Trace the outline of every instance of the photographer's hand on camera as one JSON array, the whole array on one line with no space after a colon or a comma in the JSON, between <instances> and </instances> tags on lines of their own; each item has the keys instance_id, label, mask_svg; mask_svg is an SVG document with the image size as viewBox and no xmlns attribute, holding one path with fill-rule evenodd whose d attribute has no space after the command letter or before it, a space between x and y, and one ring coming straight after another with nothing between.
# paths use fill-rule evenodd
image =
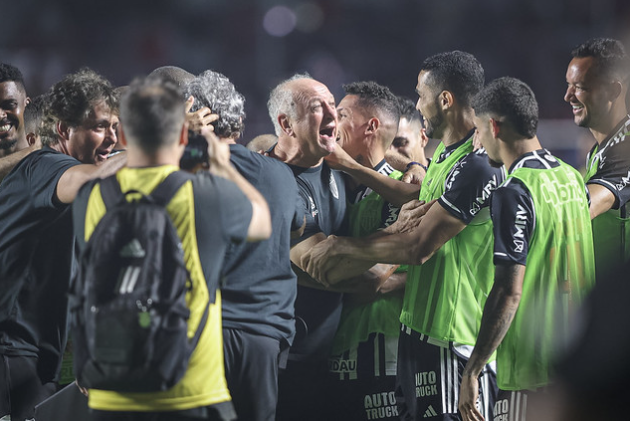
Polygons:
<instances>
[{"instance_id":1,"label":"photographer's hand on camera","mask_svg":"<svg viewBox=\"0 0 630 421\"><path fill-rule=\"evenodd\" d=\"M235 170L230 162L230 153L228 144L220 141L213 132L213 131L206 127L201 130L201 134L205 137L208 143L208 152L210 167L210 172L219 176L230 179L231 174Z\"/></svg>"}]
</instances>

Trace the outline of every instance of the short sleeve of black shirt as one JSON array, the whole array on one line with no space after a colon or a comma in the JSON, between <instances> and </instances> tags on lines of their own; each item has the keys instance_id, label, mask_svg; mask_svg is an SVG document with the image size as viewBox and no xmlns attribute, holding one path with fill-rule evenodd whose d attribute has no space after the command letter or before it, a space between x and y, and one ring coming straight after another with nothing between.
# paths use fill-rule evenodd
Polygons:
<instances>
[{"instance_id":1,"label":"short sleeve of black shirt","mask_svg":"<svg viewBox=\"0 0 630 421\"><path fill-rule=\"evenodd\" d=\"M291 229L296 230L302 226L304 219L305 211L302 204L302 200L295 193L297 190L296 182L291 171L287 165L279 161L248 150L243 145L230 145L231 162L241 174L265 196L262 190L269 189L276 189L282 192L286 199L285 206L292 207L294 212ZM270 184L264 186L260 183L265 183Z\"/></svg>"},{"instance_id":2,"label":"short sleeve of black shirt","mask_svg":"<svg viewBox=\"0 0 630 421\"><path fill-rule=\"evenodd\" d=\"M493 222L494 244L494 263L515 264L526 265L529 244L535 223L535 209L528 190L519 180L511 178L494 192L491 199L491 213Z\"/></svg>"},{"instance_id":3,"label":"short sleeve of black shirt","mask_svg":"<svg viewBox=\"0 0 630 421\"><path fill-rule=\"evenodd\" d=\"M611 209L618 209L626 204L630 198L630 120L625 120L611 138L603 142L601 148L595 153L599 154L599 160L598 167L595 174L585 184L596 184L601 185L611 191L615 197L615 202ZM589 154L587 160L595 152L596 144Z\"/></svg>"},{"instance_id":4,"label":"short sleeve of black shirt","mask_svg":"<svg viewBox=\"0 0 630 421\"><path fill-rule=\"evenodd\" d=\"M493 190L497 188L504 180L504 172L502 168L495 168L490 166L484 148L470 153L456 163L446 179L446 188L444 194L437 200L449 213L466 224L469 224L481 209L489 205L489 199Z\"/></svg>"},{"instance_id":5,"label":"short sleeve of black shirt","mask_svg":"<svg viewBox=\"0 0 630 421\"><path fill-rule=\"evenodd\" d=\"M251 203L240 189L232 181L204 172L199 174L195 181L200 191L195 190L195 214L199 215L211 209L208 204L212 201L211 195L217 195L219 199L217 205L219 209L219 213L223 226L223 232L227 239L234 242L240 242L246 239L249 226L252 216L252 207Z\"/></svg>"},{"instance_id":6,"label":"short sleeve of black shirt","mask_svg":"<svg viewBox=\"0 0 630 421\"><path fill-rule=\"evenodd\" d=\"M19 162L0 184L0 217L2 221L0 228L0 248L4 248L6 244L15 242L26 232L38 224L46 225L45 221L51 220L57 217L57 213L64 210L68 207L56 200L56 189L58 181L65 171L81 163L76 159L47 147L40 150L32 153ZM41 218L33 216L32 212L41 212ZM51 209L57 212L50 213Z\"/></svg>"},{"instance_id":7,"label":"short sleeve of black shirt","mask_svg":"<svg viewBox=\"0 0 630 421\"><path fill-rule=\"evenodd\" d=\"M27 176L30 181L30 191L34 193L34 203L35 207L55 207L62 204L56 199L56 189L58 181L65 172L65 171L81 163L73 157L60 153L56 153L51 151L51 153L44 153L37 156L30 165L25 168Z\"/></svg>"}]
</instances>

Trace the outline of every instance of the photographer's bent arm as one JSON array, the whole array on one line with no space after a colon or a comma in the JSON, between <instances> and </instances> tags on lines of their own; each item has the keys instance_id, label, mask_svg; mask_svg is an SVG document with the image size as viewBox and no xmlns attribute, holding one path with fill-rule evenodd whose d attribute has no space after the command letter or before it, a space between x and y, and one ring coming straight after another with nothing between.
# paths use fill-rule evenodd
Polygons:
<instances>
[{"instance_id":1,"label":"photographer's bent arm","mask_svg":"<svg viewBox=\"0 0 630 421\"><path fill-rule=\"evenodd\" d=\"M210 172L216 175L234 182L252 204L252 217L248 228L247 241L259 241L269 238L271 234L271 222L269 209L266 201L263 197L232 165L230 161L230 153L228 144L220 142L212 132L207 129L203 129L202 133L206 138L208 142L208 152L210 159Z\"/></svg>"}]
</instances>

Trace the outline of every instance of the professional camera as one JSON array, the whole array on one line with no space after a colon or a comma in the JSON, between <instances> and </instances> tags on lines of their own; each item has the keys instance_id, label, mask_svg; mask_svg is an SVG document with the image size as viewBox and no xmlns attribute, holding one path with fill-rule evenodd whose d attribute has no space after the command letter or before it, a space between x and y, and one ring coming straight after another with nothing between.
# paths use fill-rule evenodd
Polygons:
<instances>
[{"instance_id":1,"label":"professional camera","mask_svg":"<svg viewBox=\"0 0 630 421\"><path fill-rule=\"evenodd\" d=\"M188 143L180 160L180 168L183 170L193 172L203 169L207 170L209 167L208 143L204 136L189 130L188 133Z\"/></svg>"}]
</instances>

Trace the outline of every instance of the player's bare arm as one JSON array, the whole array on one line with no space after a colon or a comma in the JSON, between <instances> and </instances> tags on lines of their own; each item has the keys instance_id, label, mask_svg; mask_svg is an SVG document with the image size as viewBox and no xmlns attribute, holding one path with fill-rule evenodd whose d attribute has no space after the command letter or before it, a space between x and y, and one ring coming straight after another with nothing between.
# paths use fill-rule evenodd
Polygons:
<instances>
[{"instance_id":1,"label":"player's bare arm","mask_svg":"<svg viewBox=\"0 0 630 421\"><path fill-rule=\"evenodd\" d=\"M66 170L57 182L56 191L56 197L62 203L68 204L73 202L80 188L88 181L97 178L101 178L109 176L113 174L126 165L127 159L126 152L122 152L110 158L100 165L90 164L83 164L74 166Z\"/></svg>"},{"instance_id":2,"label":"player's bare arm","mask_svg":"<svg viewBox=\"0 0 630 421\"><path fill-rule=\"evenodd\" d=\"M298 276L298 284L317 289L323 289L334 292L368 294L374 295L378 293L398 267L398 265L373 264L368 262L339 257L330 263L340 268L340 279L336 280L336 285L332 286L329 284L312 277L303 270L302 259L305 254L313 247L326 239L325 235L320 232L308 238L292 247L291 252L291 259ZM347 269L356 274L352 276L345 275ZM385 288L392 288L389 285Z\"/></svg>"},{"instance_id":3,"label":"player's bare arm","mask_svg":"<svg viewBox=\"0 0 630 421\"><path fill-rule=\"evenodd\" d=\"M599 184L588 184L587 187L589 191L590 199L590 205L589 210L591 219L592 219L610 210L615 203L615 196L609 189Z\"/></svg>"},{"instance_id":4,"label":"player's bare arm","mask_svg":"<svg viewBox=\"0 0 630 421\"><path fill-rule=\"evenodd\" d=\"M410 232L391 234L377 233L376 236L364 238L349 238L332 236L311 248L303 258L302 263L309 274L315 278L327 283L332 283L330 279L337 279L339 275L337 271L343 270L347 278L357 274L328 263L343 256L372 263L405 264L421 264L427 261L433 254L437 250L466 227L465 223L455 217L438 203L429 209L417 228Z\"/></svg>"},{"instance_id":5,"label":"player's bare arm","mask_svg":"<svg viewBox=\"0 0 630 421\"><path fill-rule=\"evenodd\" d=\"M336 169L344 171L350 175L361 184L368 186L388 202L397 206L401 206L408 201L419 198L420 185L406 183L399 181L375 171L358 163L340 147L336 147L334 151L325 158L330 167Z\"/></svg>"},{"instance_id":6,"label":"player's bare arm","mask_svg":"<svg viewBox=\"0 0 630 421\"><path fill-rule=\"evenodd\" d=\"M478 396L478 377L486 364L501 343L511 324L520 302L525 271L525 266L518 264L496 266L494 285L487 299L476 344L472 354L464 370L461 384L459 408L464 421L471 421L484 420L477 408L476 404Z\"/></svg>"}]
</instances>

